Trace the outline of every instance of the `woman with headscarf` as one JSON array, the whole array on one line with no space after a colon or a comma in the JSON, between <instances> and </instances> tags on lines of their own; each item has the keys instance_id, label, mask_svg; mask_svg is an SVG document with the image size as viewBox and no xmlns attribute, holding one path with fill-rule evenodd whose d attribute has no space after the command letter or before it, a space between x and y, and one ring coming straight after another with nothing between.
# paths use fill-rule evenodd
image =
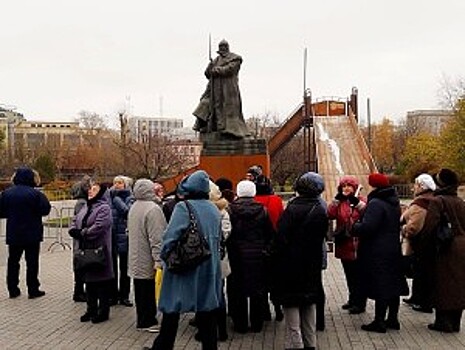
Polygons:
<instances>
[{"instance_id":1,"label":"woman with headscarf","mask_svg":"<svg viewBox=\"0 0 465 350\"><path fill-rule=\"evenodd\" d=\"M412 306L413 310L422 312L433 313L430 297L432 289L430 278L432 257L435 253L433 246L425 241L423 231L424 225L430 203L434 196L436 185L432 177L428 174L421 174L414 180L413 191L414 199L402 215L401 218L402 252L406 260L411 255L411 262L413 270L412 287L412 293L409 299L404 299L404 302Z\"/></svg>"},{"instance_id":2,"label":"woman with headscarf","mask_svg":"<svg viewBox=\"0 0 465 350\"><path fill-rule=\"evenodd\" d=\"M276 248L276 259L277 271L275 285L275 297L284 307L285 333L285 349L292 349L302 348L307 349L316 349L316 305L321 298L322 282L322 269L323 261L322 246L328 227L328 220L326 210L326 206L320 196L324 189L324 182L321 176L313 172L307 172L297 179L294 186L297 196L290 200L279 221Z\"/></svg>"},{"instance_id":3,"label":"woman with headscarf","mask_svg":"<svg viewBox=\"0 0 465 350\"><path fill-rule=\"evenodd\" d=\"M375 320L369 324L362 325L363 330L372 332L385 333L387 328L397 330L401 329L398 319L400 296L408 294L408 287L402 271L401 250L399 235L401 210L399 200L395 188L390 185L388 177L380 173L369 174L368 180L369 184L373 189L369 194L366 208L361 220L353 225L353 233L359 237L358 257L361 268L361 289L364 296L375 301ZM386 320L386 311L389 312Z\"/></svg>"},{"instance_id":4,"label":"woman with headscarf","mask_svg":"<svg viewBox=\"0 0 465 350\"><path fill-rule=\"evenodd\" d=\"M458 175L450 169L441 169L435 178L438 187L435 193L435 198L431 202L429 206L425 224L425 233L434 243L442 215L446 218L450 226L453 237L451 243L444 247L438 247L434 261L432 273L434 284L432 299L432 305L435 310L435 323L427 325L430 330L445 332L460 332L462 313L465 306L465 202L457 196L459 181Z\"/></svg>"},{"instance_id":5,"label":"woman with headscarf","mask_svg":"<svg viewBox=\"0 0 465 350\"><path fill-rule=\"evenodd\" d=\"M360 288L360 270L357 251L358 247L358 238L352 236L352 226L360 217L366 205L366 198L359 195L359 181L353 176L344 176L339 180L338 191L333 201L328 205L328 219L336 221L336 225L334 237L335 247L335 257L341 260L346 280L349 297L347 303L342 305L342 309L348 310L350 314L358 314L365 311L366 303L366 298L361 295Z\"/></svg>"},{"instance_id":6,"label":"woman with headscarf","mask_svg":"<svg viewBox=\"0 0 465 350\"><path fill-rule=\"evenodd\" d=\"M173 350L181 313L196 312L197 324L203 350L217 349L217 329L215 311L220 306L222 289L219 251L221 234L221 221L220 214L217 208L209 199L209 176L204 170L198 170L182 180L177 189L185 200L177 203L163 237L161 256L162 260L166 259L168 253L189 225L190 221L188 205L190 206L197 223L200 233L205 236L211 253L210 257L191 270L181 273L174 273L168 269L164 268L164 272L159 303L159 309L163 314L160 332L159 336L155 339L151 349L156 350Z\"/></svg>"},{"instance_id":7,"label":"woman with headscarf","mask_svg":"<svg viewBox=\"0 0 465 350\"><path fill-rule=\"evenodd\" d=\"M250 317L250 327L252 332L261 332L264 320L263 308L266 298L265 261L266 257L264 253L270 243L273 236L273 230L271 221L267 212L263 205L254 201L256 190L255 184L247 179L238 183L236 190L237 198L230 205L230 217L232 229L231 234L227 242L227 249L231 267L231 274L228 280L230 284L228 291L233 291L233 295L228 294L228 302L236 333L247 333ZM250 298L250 312L247 304Z\"/></svg>"},{"instance_id":8,"label":"woman with headscarf","mask_svg":"<svg viewBox=\"0 0 465 350\"><path fill-rule=\"evenodd\" d=\"M88 199L85 205L73 219L69 232L69 235L79 241L79 246L83 249L102 247L105 255L105 266L100 268L92 268L83 272L83 280L86 284L87 300L87 312L80 318L81 322L86 322L99 323L108 320L110 309L110 284L113 277L114 277L112 259L112 241L111 230L112 222L111 209L106 194L107 190L105 186L93 183L88 192Z\"/></svg>"}]
</instances>

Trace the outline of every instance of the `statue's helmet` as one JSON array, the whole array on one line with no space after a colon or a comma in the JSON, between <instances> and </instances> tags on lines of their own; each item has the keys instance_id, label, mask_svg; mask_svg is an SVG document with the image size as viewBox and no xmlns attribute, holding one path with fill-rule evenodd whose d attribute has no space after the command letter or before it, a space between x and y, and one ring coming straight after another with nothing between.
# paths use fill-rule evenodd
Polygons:
<instances>
[{"instance_id":1,"label":"statue's helmet","mask_svg":"<svg viewBox=\"0 0 465 350\"><path fill-rule=\"evenodd\" d=\"M224 39L220 41L218 45L218 53L225 53L229 52L229 43Z\"/></svg>"}]
</instances>

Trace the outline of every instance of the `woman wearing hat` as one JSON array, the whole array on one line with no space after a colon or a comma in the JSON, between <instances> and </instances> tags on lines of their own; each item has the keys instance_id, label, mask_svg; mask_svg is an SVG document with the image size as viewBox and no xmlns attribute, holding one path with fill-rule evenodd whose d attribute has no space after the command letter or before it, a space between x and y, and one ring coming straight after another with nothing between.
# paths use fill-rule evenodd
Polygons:
<instances>
[{"instance_id":1,"label":"woman wearing hat","mask_svg":"<svg viewBox=\"0 0 465 350\"><path fill-rule=\"evenodd\" d=\"M316 349L316 342L317 304L320 300L322 287L322 269L323 261L322 246L328 227L328 221L325 204L320 195L324 189L324 182L321 176L313 172L307 172L298 178L293 186L298 195L289 202L281 217L278 225L276 267L276 275L275 298L283 305L285 325L285 349Z\"/></svg>"},{"instance_id":2,"label":"woman wearing hat","mask_svg":"<svg viewBox=\"0 0 465 350\"><path fill-rule=\"evenodd\" d=\"M436 232L441 219L441 215L445 214L451 226L454 240L444 249L438 249L434 261L433 274L434 282L432 305L435 309L435 322L427 326L431 330L445 332L460 332L462 312L465 307L465 202L456 195L459 184L459 179L456 173L448 169L442 169L435 177L438 188L435 192L435 197L430 204L425 225L426 234L434 241Z\"/></svg>"},{"instance_id":3,"label":"woman wearing hat","mask_svg":"<svg viewBox=\"0 0 465 350\"><path fill-rule=\"evenodd\" d=\"M268 247L274 234L272 224L268 214L263 205L255 201L256 187L252 181L244 180L239 182L236 189L237 199L230 204L231 235L226 243L231 269L231 273L229 277L228 300L229 310L233 320L235 332L242 333L247 333L250 317L250 327L252 332L261 332L263 325L264 317L263 310L264 300L266 300L266 290L265 267L266 257L265 252ZM248 300L250 300L250 314L248 310Z\"/></svg>"},{"instance_id":4,"label":"woman wearing hat","mask_svg":"<svg viewBox=\"0 0 465 350\"><path fill-rule=\"evenodd\" d=\"M387 328L397 330L401 329L398 319L398 313L400 301L400 295L406 295L408 291L407 283L402 273L401 258L401 249L399 237L401 209L400 202L395 189L390 184L387 176L380 173L369 174L368 182L373 189L369 194L366 209L360 221L354 224L353 231L359 238L358 257L361 268L361 291L367 298L375 300L375 320L369 324L361 326L363 330L372 332L385 333ZM387 321L386 315L388 310Z\"/></svg>"},{"instance_id":5,"label":"woman wearing hat","mask_svg":"<svg viewBox=\"0 0 465 350\"><path fill-rule=\"evenodd\" d=\"M432 177L428 174L422 174L415 178L413 189L414 199L402 215L401 218L402 249L404 257L413 254L413 268L412 293L410 299L404 299L404 302L412 306L412 310L423 312L432 313L429 295L432 289L431 285L428 283L431 270L431 256L435 254L431 249L431 245L425 244L424 235L424 225L430 202L433 198L434 190L436 189L436 185Z\"/></svg>"},{"instance_id":6,"label":"woman wearing hat","mask_svg":"<svg viewBox=\"0 0 465 350\"><path fill-rule=\"evenodd\" d=\"M359 219L366 205L366 199L358 194L359 182L354 176L343 176L340 180L338 187L338 192L334 199L328 206L328 218L336 221L336 227L334 236L335 246L335 257L341 260L349 293L348 302L342 305L342 309L348 310L350 314L357 314L365 312L366 302L366 298L361 295L360 290L359 266L357 256L358 238L352 236L351 232L353 224Z\"/></svg>"},{"instance_id":7,"label":"woman wearing hat","mask_svg":"<svg viewBox=\"0 0 465 350\"><path fill-rule=\"evenodd\" d=\"M192 207L192 211L201 233L206 237L211 253L211 257L191 270L181 273L173 273L168 269L164 269L160 299L158 308L163 314L159 336L155 339L151 350L169 350L174 348L179 321L181 313L196 312L196 317L202 349L217 349L217 331L215 310L219 308L221 301L222 289L219 250L221 234L221 221L220 214L217 208L209 199L210 186L208 174L202 170L198 170L182 180L178 187L178 192L185 200L176 204L170 220L164 233L160 257L164 260L181 235L188 227L190 222L188 204Z\"/></svg>"}]
</instances>

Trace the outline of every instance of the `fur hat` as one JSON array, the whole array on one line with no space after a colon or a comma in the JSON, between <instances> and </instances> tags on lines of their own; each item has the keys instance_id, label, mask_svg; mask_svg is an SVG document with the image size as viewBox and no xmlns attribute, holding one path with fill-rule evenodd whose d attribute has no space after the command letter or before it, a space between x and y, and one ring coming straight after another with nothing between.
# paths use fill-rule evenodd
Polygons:
<instances>
[{"instance_id":1,"label":"fur hat","mask_svg":"<svg viewBox=\"0 0 465 350\"><path fill-rule=\"evenodd\" d=\"M237 186L236 191L238 197L255 197L256 193L256 187L254 183L252 181L248 180L243 180L239 182Z\"/></svg>"},{"instance_id":2,"label":"fur hat","mask_svg":"<svg viewBox=\"0 0 465 350\"><path fill-rule=\"evenodd\" d=\"M434 175L434 179L439 187L446 187L453 186L457 187L459 184L459 179L457 174L453 171L449 169L445 168L442 168L438 173Z\"/></svg>"},{"instance_id":3,"label":"fur hat","mask_svg":"<svg viewBox=\"0 0 465 350\"><path fill-rule=\"evenodd\" d=\"M368 178L368 182L370 186L376 188L387 187L390 185L388 177L384 174L380 173L371 173Z\"/></svg>"},{"instance_id":4,"label":"fur hat","mask_svg":"<svg viewBox=\"0 0 465 350\"><path fill-rule=\"evenodd\" d=\"M226 178L222 177L223 178L218 178L215 182L215 184L219 187L220 191L229 190L233 190L233 185L232 181Z\"/></svg>"},{"instance_id":5,"label":"fur hat","mask_svg":"<svg viewBox=\"0 0 465 350\"><path fill-rule=\"evenodd\" d=\"M268 178L264 175L259 175L255 180L254 182L256 186L256 190L258 195L269 195L273 194L273 187L272 187L270 179Z\"/></svg>"},{"instance_id":6,"label":"fur hat","mask_svg":"<svg viewBox=\"0 0 465 350\"><path fill-rule=\"evenodd\" d=\"M319 174L312 172L307 172L299 177L294 184L294 189L299 195L304 196L317 196L321 194L324 190L324 182L323 178Z\"/></svg>"},{"instance_id":7,"label":"fur hat","mask_svg":"<svg viewBox=\"0 0 465 350\"><path fill-rule=\"evenodd\" d=\"M431 175L424 173L425 174L421 174L415 179L415 183L419 184L422 189L424 190L428 190L435 191L436 187L436 185Z\"/></svg>"}]
</instances>

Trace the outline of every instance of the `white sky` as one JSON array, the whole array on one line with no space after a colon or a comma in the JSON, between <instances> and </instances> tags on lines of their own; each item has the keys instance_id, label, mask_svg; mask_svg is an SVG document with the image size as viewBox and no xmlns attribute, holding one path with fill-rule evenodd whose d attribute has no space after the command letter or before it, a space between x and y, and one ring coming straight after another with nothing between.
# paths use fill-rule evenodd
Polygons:
<instances>
[{"instance_id":1,"label":"white sky","mask_svg":"<svg viewBox=\"0 0 465 350\"><path fill-rule=\"evenodd\" d=\"M348 97L353 85L358 88L361 119L365 118L367 97L371 100L372 119L377 121L386 116L395 119L403 118L408 110L438 108L438 91L444 75L454 78L465 76L465 45L463 39L465 31L465 0L434 2L415 0L328 0L322 1L300 0L240 0L225 2L218 1L96 0L65 1L61 0L1 0L0 5L0 104L12 105L28 119L72 121L81 109L114 115L130 95L131 113L147 116L163 115L183 118L188 126L195 120L191 114L207 83L203 73L208 62L208 35L212 35L212 50L216 52L218 42L224 38L229 41L231 50L244 58L239 80L245 118L270 112L285 119L303 98L303 51L308 48L307 87L311 88L314 98L328 96Z\"/></svg>"}]
</instances>

